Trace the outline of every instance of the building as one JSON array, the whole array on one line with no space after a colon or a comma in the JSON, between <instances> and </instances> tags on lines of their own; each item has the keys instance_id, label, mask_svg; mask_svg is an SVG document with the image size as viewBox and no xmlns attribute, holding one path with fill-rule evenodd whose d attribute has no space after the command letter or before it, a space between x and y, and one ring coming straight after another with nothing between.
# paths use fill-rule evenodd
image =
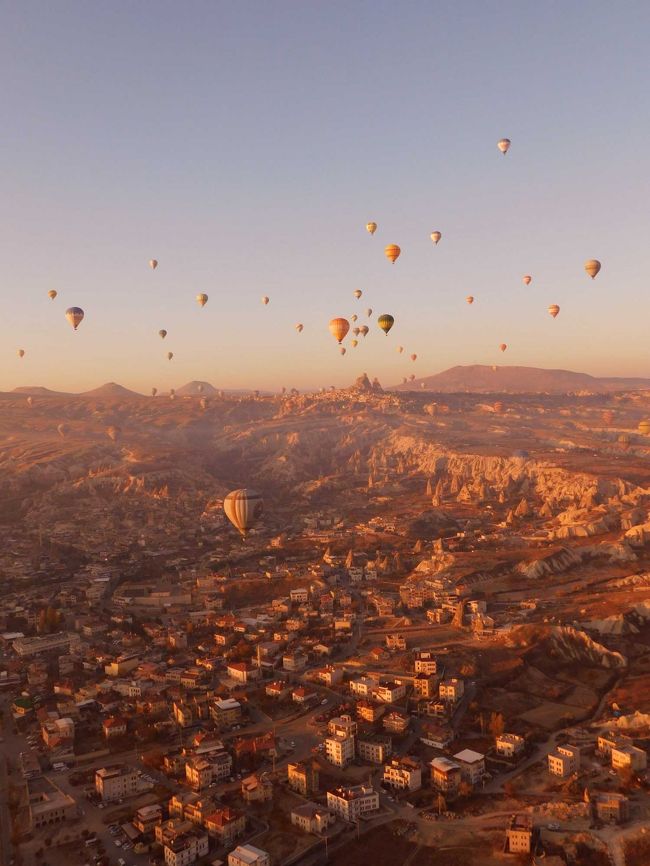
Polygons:
<instances>
[{"instance_id":1,"label":"building","mask_svg":"<svg viewBox=\"0 0 650 866\"><path fill-rule=\"evenodd\" d=\"M309 589L306 587L297 587L290 590L290 599L292 603L304 603L308 602L309 598Z\"/></svg>"},{"instance_id":2,"label":"building","mask_svg":"<svg viewBox=\"0 0 650 866\"><path fill-rule=\"evenodd\" d=\"M344 715L332 718L328 723L328 734L331 736L343 737L348 736L356 736L357 732L357 723L349 714L344 714Z\"/></svg>"},{"instance_id":3,"label":"building","mask_svg":"<svg viewBox=\"0 0 650 866\"><path fill-rule=\"evenodd\" d=\"M247 684L252 681L259 679L261 676L261 669L246 662L230 662L226 669L228 677L237 682L243 684Z\"/></svg>"},{"instance_id":4,"label":"building","mask_svg":"<svg viewBox=\"0 0 650 866\"><path fill-rule=\"evenodd\" d=\"M399 633L394 633L390 634L387 634L385 640L387 649L398 651L405 651L407 647L406 639L404 635Z\"/></svg>"},{"instance_id":5,"label":"building","mask_svg":"<svg viewBox=\"0 0 650 866\"><path fill-rule=\"evenodd\" d=\"M132 823L138 832L144 834L153 832L156 826L159 826L162 822L162 807L158 804L144 806L137 810Z\"/></svg>"},{"instance_id":6,"label":"building","mask_svg":"<svg viewBox=\"0 0 650 866\"><path fill-rule=\"evenodd\" d=\"M414 667L415 673L422 673L428 675L435 675L437 672L437 661L434 655L428 651L421 651L416 653L414 663Z\"/></svg>"},{"instance_id":7,"label":"building","mask_svg":"<svg viewBox=\"0 0 650 866\"><path fill-rule=\"evenodd\" d=\"M343 668L337 668L331 665L327 665L316 672L317 680L328 687L331 687L341 682L343 678Z\"/></svg>"},{"instance_id":8,"label":"building","mask_svg":"<svg viewBox=\"0 0 650 866\"><path fill-rule=\"evenodd\" d=\"M237 846L228 856L228 866L271 866L271 859L268 853L250 844Z\"/></svg>"},{"instance_id":9,"label":"building","mask_svg":"<svg viewBox=\"0 0 650 866\"><path fill-rule=\"evenodd\" d=\"M549 753L547 757L548 761L548 770L551 775L557 776L563 778L578 772L580 765L580 751L578 747L570 745L557 746L553 753Z\"/></svg>"},{"instance_id":10,"label":"building","mask_svg":"<svg viewBox=\"0 0 650 866\"><path fill-rule=\"evenodd\" d=\"M453 739L453 731L445 725L441 725L425 721L422 724L422 731L420 739L424 744L440 750L446 749L451 743Z\"/></svg>"},{"instance_id":11,"label":"building","mask_svg":"<svg viewBox=\"0 0 650 866\"><path fill-rule=\"evenodd\" d=\"M623 745L632 745L633 743L631 738L623 734L610 730L598 735L597 742L597 751L601 756L609 758L613 749Z\"/></svg>"},{"instance_id":12,"label":"building","mask_svg":"<svg viewBox=\"0 0 650 866\"><path fill-rule=\"evenodd\" d=\"M319 774L317 765L310 763L288 763L288 785L295 791L306 797L313 793L317 793L319 789Z\"/></svg>"},{"instance_id":13,"label":"building","mask_svg":"<svg viewBox=\"0 0 650 866\"><path fill-rule=\"evenodd\" d=\"M127 727L126 719L116 716L110 716L103 721L102 725L103 735L106 740L118 738L126 735Z\"/></svg>"},{"instance_id":14,"label":"building","mask_svg":"<svg viewBox=\"0 0 650 866\"><path fill-rule=\"evenodd\" d=\"M395 789L411 791L415 791L420 789L422 784L422 778L421 765L418 759L406 756L408 757L394 758L384 766L383 778L383 782Z\"/></svg>"},{"instance_id":15,"label":"building","mask_svg":"<svg viewBox=\"0 0 650 866\"><path fill-rule=\"evenodd\" d=\"M366 763L379 764L385 763L392 754L392 740L390 736L369 734L358 738L357 743L357 753L359 758Z\"/></svg>"},{"instance_id":16,"label":"building","mask_svg":"<svg viewBox=\"0 0 650 866\"><path fill-rule=\"evenodd\" d=\"M385 704L374 704L365 700L360 700L356 705L356 715L360 720L373 723L379 720L386 710Z\"/></svg>"},{"instance_id":17,"label":"building","mask_svg":"<svg viewBox=\"0 0 650 866\"><path fill-rule=\"evenodd\" d=\"M595 801L595 808L598 819L604 822L613 823L622 823L628 820L630 816L630 804L628 799L624 794L609 792L598 794Z\"/></svg>"},{"instance_id":18,"label":"building","mask_svg":"<svg viewBox=\"0 0 650 866\"><path fill-rule=\"evenodd\" d=\"M205 818L204 825L209 835L219 840L219 844L229 847L233 844L235 839L244 833L246 824L246 818L243 812L228 807L224 807L213 812Z\"/></svg>"},{"instance_id":19,"label":"building","mask_svg":"<svg viewBox=\"0 0 650 866\"><path fill-rule=\"evenodd\" d=\"M282 663L283 669L292 672L298 672L303 670L306 668L308 660L306 654L299 650L294 651L296 652L288 652L283 655Z\"/></svg>"},{"instance_id":20,"label":"building","mask_svg":"<svg viewBox=\"0 0 650 866\"><path fill-rule=\"evenodd\" d=\"M253 774L242 779L241 790L243 798L246 803L259 802L265 802L273 799L273 785L270 779L265 775Z\"/></svg>"},{"instance_id":21,"label":"building","mask_svg":"<svg viewBox=\"0 0 650 866\"><path fill-rule=\"evenodd\" d=\"M456 703L464 696L464 681L459 678L449 678L441 681L439 687L439 696L442 701L449 703Z\"/></svg>"},{"instance_id":22,"label":"building","mask_svg":"<svg viewBox=\"0 0 650 866\"><path fill-rule=\"evenodd\" d=\"M423 673L417 673L413 680L414 693L418 698L429 699L436 695L436 676Z\"/></svg>"},{"instance_id":23,"label":"building","mask_svg":"<svg viewBox=\"0 0 650 866\"><path fill-rule=\"evenodd\" d=\"M460 766L449 758L442 756L433 759L430 764L431 770L431 778L433 787L442 792L449 793L457 793L459 789L462 779Z\"/></svg>"},{"instance_id":24,"label":"building","mask_svg":"<svg viewBox=\"0 0 650 866\"><path fill-rule=\"evenodd\" d=\"M644 750L634 746L627 744L612 748L611 753L611 765L613 770L624 770L628 769L635 773L639 773L647 768L647 754Z\"/></svg>"},{"instance_id":25,"label":"building","mask_svg":"<svg viewBox=\"0 0 650 866\"><path fill-rule=\"evenodd\" d=\"M81 642L80 636L73 632L62 632L54 634L44 635L33 637L18 637L12 642L12 647L19 657L24 658L43 653L58 651L61 655L65 652L69 653L73 653L79 650Z\"/></svg>"},{"instance_id":26,"label":"building","mask_svg":"<svg viewBox=\"0 0 650 866\"><path fill-rule=\"evenodd\" d=\"M134 653L128 653L119 656L113 661L103 667L106 675L115 678L124 676L137 668L140 664L140 658L138 654Z\"/></svg>"},{"instance_id":27,"label":"building","mask_svg":"<svg viewBox=\"0 0 650 866\"><path fill-rule=\"evenodd\" d=\"M454 761L460 766L462 780L473 786L481 782L486 772L484 755L469 749L465 749L453 756Z\"/></svg>"},{"instance_id":28,"label":"building","mask_svg":"<svg viewBox=\"0 0 650 866\"><path fill-rule=\"evenodd\" d=\"M367 698L371 696L374 689L377 685L377 680L367 677L360 677L349 682L349 686L351 694L364 698Z\"/></svg>"},{"instance_id":29,"label":"building","mask_svg":"<svg viewBox=\"0 0 650 866\"><path fill-rule=\"evenodd\" d=\"M390 682L378 685L373 689L372 694L377 700L386 703L394 703L406 695L406 687L403 683L393 682Z\"/></svg>"},{"instance_id":30,"label":"building","mask_svg":"<svg viewBox=\"0 0 650 866\"><path fill-rule=\"evenodd\" d=\"M135 795L138 791L138 774L136 770L127 766L114 766L110 767L97 769L95 773L95 788L104 803L111 802Z\"/></svg>"},{"instance_id":31,"label":"building","mask_svg":"<svg viewBox=\"0 0 650 866\"><path fill-rule=\"evenodd\" d=\"M382 720L383 729L387 732L397 734L403 733L408 729L410 721L409 717L406 714L394 711L385 715Z\"/></svg>"},{"instance_id":32,"label":"building","mask_svg":"<svg viewBox=\"0 0 650 866\"><path fill-rule=\"evenodd\" d=\"M227 752L222 751L218 752L208 752L204 755L197 755L190 758L185 765L185 771L187 782L194 791L201 791L214 782L222 780L230 776L232 768L232 756Z\"/></svg>"},{"instance_id":33,"label":"building","mask_svg":"<svg viewBox=\"0 0 650 866\"><path fill-rule=\"evenodd\" d=\"M335 815L323 807L311 802L293 808L291 815L291 823L305 832L320 834L326 831L328 827L335 823Z\"/></svg>"},{"instance_id":34,"label":"building","mask_svg":"<svg viewBox=\"0 0 650 866\"><path fill-rule=\"evenodd\" d=\"M276 680L266 685L265 692L267 696L277 700L283 700L289 696L292 688L290 684L284 680Z\"/></svg>"},{"instance_id":35,"label":"building","mask_svg":"<svg viewBox=\"0 0 650 866\"><path fill-rule=\"evenodd\" d=\"M209 849L209 842L208 835L196 827L186 833L178 835L163 846L164 858L166 866L188 866L207 854Z\"/></svg>"},{"instance_id":36,"label":"building","mask_svg":"<svg viewBox=\"0 0 650 866\"><path fill-rule=\"evenodd\" d=\"M515 757L523 752L525 747L525 741L523 737L513 734L505 733L495 738L495 746L497 754L504 757L511 758Z\"/></svg>"},{"instance_id":37,"label":"building","mask_svg":"<svg viewBox=\"0 0 650 866\"><path fill-rule=\"evenodd\" d=\"M232 698L227 698L214 701L210 708L210 714L218 729L231 727L241 721L242 715L242 708L240 702Z\"/></svg>"},{"instance_id":38,"label":"building","mask_svg":"<svg viewBox=\"0 0 650 866\"><path fill-rule=\"evenodd\" d=\"M351 735L347 736L339 736L327 737L324 742L325 746L325 753L327 760L335 766L342 768L347 766L354 760L355 754L355 737Z\"/></svg>"},{"instance_id":39,"label":"building","mask_svg":"<svg viewBox=\"0 0 650 866\"><path fill-rule=\"evenodd\" d=\"M29 793L29 818L30 830L35 830L59 824L77 816L76 800L54 787L46 792Z\"/></svg>"},{"instance_id":40,"label":"building","mask_svg":"<svg viewBox=\"0 0 650 866\"><path fill-rule=\"evenodd\" d=\"M376 811L379 807L379 794L366 784L347 787L340 787L332 791L327 791L327 805L329 810L347 822L355 822L369 812Z\"/></svg>"},{"instance_id":41,"label":"building","mask_svg":"<svg viewBox=\"0 0 650 866\"><path fill-rule=\"evenodd\" d=\"M532 816L527 814L516 814L511 816L506 831L506 851L513 854L528 854L532 852L533 825Z\"/></svg>"}]
</instances>

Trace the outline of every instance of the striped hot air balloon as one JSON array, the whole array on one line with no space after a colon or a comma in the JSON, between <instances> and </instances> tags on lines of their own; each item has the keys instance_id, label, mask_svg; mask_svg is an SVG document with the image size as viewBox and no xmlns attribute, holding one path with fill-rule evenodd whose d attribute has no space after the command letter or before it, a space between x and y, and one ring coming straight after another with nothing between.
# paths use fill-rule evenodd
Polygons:
<instances>
[{"instance_id":1,"label":"striped hot air balloon","mask_svg":"<svg viewBox=\"0 0 650 866\"><path fill-rule=\"evenodd\" d=\"M329 323L329 330L340 345L350 329L350 324L347 319L340 317L332 319Z\"/></svg>"},{"instance_id":2,"label":"striped hot air balloon","mask_svg":"<svg viewBox=\"0 0 650 866\"><path fill-rule=\"evenodd\" d=\"M224 500L224 511L228 519L244 537L261 516L263 512L263 500L261 494L251 489L244 488L230 492Z\"/></svg>"},{"instance_id":3,"label":"striped hot air balloon","mask_svg":"<svg viewBox=\"0 0 650 866\"><path fill-rule=\"evenodd\" d=\"M395 244L390 244L385 247L384 254L393 264L401 254L401 250L399 246Z\"/></svg>"}]
</instances>

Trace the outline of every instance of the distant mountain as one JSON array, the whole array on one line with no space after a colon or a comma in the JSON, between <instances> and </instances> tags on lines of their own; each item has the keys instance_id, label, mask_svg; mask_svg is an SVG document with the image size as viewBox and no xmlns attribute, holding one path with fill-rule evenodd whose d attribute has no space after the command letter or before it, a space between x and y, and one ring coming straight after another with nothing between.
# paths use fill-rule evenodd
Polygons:
<instances>
[{"instance_id":1,"label":"distant mountain","mask_svg":"<svg viewBox=\"0 0 650 866\"><path fill-rule=\"evenodd\" d=\"M11 393L22 394L34 396L52 397L57 396L72 396L71 394L64 392L54 391L42 386L21 386L13 389Z\"/></svg>"},{"instance_id":2,"label":"distant mountain","mask_svg":"<svg viewBox=\"0 0 650 866\"><path fill-rule=\"evenodd\" d=\"M637 389L650 389L650 378L595 377L588 374L571 371L518 366L501 366L471 365L469 366L456 366L437 374L396 386L391 389L399 391L422 390L440 393L466 392L475 393L493 393L497 392L520 393L575 393L579 392L606 393L617 391Z\"/></svg>"},{"instance_id":3,"label":"distant mountain","mask_svg":"<svg viewBox=\"0 0 650 866\"><path fill-rule=\"evenodd\" d=\"M109 382L95 389L84 392L81 396L89 397L108 398L128 398L141 397L142 395L128 389L123 386L113 382Z\"/></svg>"},{"instance_id":4,"label":"distant mountain","mask_svg":"<svg viewBox=\"0 0 650 866\"><path fill-rule=\"evenodd\" d=\"M175 390L178 396L207 396L214 395L218 393L217 389L209 383L204 381L194 380Z\"/></svg>"}]
</instances>

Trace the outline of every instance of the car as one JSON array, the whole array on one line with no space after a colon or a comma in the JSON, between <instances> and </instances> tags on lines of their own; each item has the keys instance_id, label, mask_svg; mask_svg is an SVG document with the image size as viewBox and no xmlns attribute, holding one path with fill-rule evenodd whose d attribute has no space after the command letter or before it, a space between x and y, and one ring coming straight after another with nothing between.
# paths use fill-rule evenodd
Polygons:
<instances>
[{"instance_id":1,"label":"car","mask_svg":"<svg viewBox=\"0 0 650 866\"><path fill-rule=\"evenodd\" d=\"M123 850L130 850L133 846L131 842L127 841L125 842L124 842L122 846Z\"/></svg>"},{"instance_id":2,"label":"car","mask_svg":"<svg viewBox=\"0 0 650 866\"><path fill-rule=\"evenodd\" d=\"M321 701L321 706L325 706L327 703L327 699L325 699Z\"/></svg>"},{"instance_id":3,"label":"car","mask_svg":"<svg viewBox=\"0 0 650 866\"><path fill-rule=\"evenodd\" d=\"M119 848L123 847L122 846L122 842L118 839L114 839L114 845Z\"/></svg>"}]
</instances>

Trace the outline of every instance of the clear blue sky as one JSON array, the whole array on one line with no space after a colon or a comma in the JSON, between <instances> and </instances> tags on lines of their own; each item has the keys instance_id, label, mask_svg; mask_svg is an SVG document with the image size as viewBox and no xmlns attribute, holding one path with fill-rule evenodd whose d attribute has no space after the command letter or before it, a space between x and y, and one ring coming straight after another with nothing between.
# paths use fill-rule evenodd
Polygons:
<instances>
[{"instance_id":1,"label":"clear blue sky","mask_svg":"<svg viewBox=\"0 0 650 866\"><path fill-rule=\"evenodd\" d=\"M646 2L533 2L529 0L314 2L38 2L4 3L0 39L0 158L0 389L29 384L80 390L112 379L140 389L165 388L199 377L222 387L280 387L346 384L364 370L388 384L460 363L506 363L564 367L596 373L650 375L648 266L650 7ZM393 313L397 322L388 339L375 326L363 344L340 357L326 326L331 317L366 310ZM63 317L67 305L83 306L87 318L75 335ZM403 255L394 267L382 256L385 243L400 243ZM582 270L585 258L601 259L602 272L593 283ZM495 146L503 135L513 140L505 159ZM201 290L211 297L202 311L193 298ZM551 302L563 308L555 322L545 312ZM380 224L374 238L364 231L368 219ZM428 238L435 228L444 234L438 248ZM161 263L154 273L146 265L153 256ZM535 278L527 289L520 280L526 272ZM163 326L170 332L164 344L156 335ZM496 348L503 340L511 347L503 357ZM46 298L50 288L60 291L55 303ZM351 296L356 287L365 291L360 303Z\"/></svg>"}]
</instances>

